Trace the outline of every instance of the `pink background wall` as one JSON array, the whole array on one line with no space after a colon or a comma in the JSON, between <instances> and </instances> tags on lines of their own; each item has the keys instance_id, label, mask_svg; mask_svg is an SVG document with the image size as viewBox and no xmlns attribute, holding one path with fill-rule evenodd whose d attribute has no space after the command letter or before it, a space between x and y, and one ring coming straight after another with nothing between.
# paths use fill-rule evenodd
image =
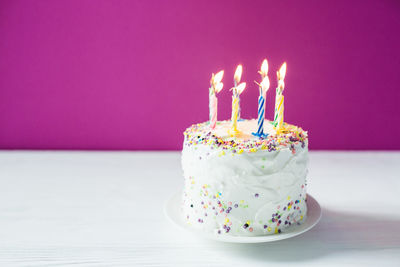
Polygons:
<instances>
[{"instance_id":1,"label":"pink background wall","mask_svg":"<svg viewBox=\"0 0 400 267\"><path fill-rule=\"evenodd\" d=\"M244 65L243 80L251 84L242 95L242 116L256 118L258 90L252 80L259 79L257 71L264 56L269 59L272 87L276 87L276 78L273 74L283 61L288 62L285 96L285 120L300 125L310 133L310 146L314 149L400 149L399 101L400 97L400 3L396 1L194 1L4 1L0 1L0 148L49 149L180 149L183 138L182 131L190 124L208 119L208 88L211 72L225 69L225 88L219 95L219 119L227 119L230 115L230 93L226 89L231 86L234 69L239 62ZM274 89L267 94L267 118L272 118Z\"/></svg>"}]
</instances>

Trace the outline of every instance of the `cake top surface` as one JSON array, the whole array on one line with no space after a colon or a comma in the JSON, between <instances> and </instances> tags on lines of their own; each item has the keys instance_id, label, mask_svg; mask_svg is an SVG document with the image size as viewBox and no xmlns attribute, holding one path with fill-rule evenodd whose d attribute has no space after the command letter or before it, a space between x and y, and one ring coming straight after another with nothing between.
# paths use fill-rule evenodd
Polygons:
<instances>
[{"instance_id":1,"label":"cake top surface","mask_svg":"<svg viewBox=\"0 0 400 267\"><path fill-rule=\"evenodd\" d=\"M207 145L213 148L218 148L240 154L244 152L254 152L261 150L275 151L284 148L288 148L294 150L296 145L301 144L303 148L308 138L307 132L299 127L285 123L284 126L285 130L279 133L275 130L270 121L265 120L264 127L264 132L267 136L264 138L257 137L252 134L257 128L257 120L254 119L250 120L238 120L238 127L239 133L233 136L229 133L231 126L231 121L227 120L218 122L214 130L210 129L209 122L195 124L186 129L184 133L185 139L186 140L185 145L191 146L201 145L199 144Z\"/></svg>"}]
</instances>

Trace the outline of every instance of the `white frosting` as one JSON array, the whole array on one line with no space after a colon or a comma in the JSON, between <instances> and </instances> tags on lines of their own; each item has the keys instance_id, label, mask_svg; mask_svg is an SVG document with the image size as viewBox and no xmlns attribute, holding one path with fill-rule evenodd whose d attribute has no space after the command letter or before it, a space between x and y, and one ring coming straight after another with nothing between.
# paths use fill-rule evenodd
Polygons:
<instances>
[{"instance_id":1,"label":"white frosting","mask_svg":"<svg viewBox=\"0 0 400 267\"><path fill-rule=\"evenodd\" d=\"M189 144L186 137L182 153L182 164L185 180L182 207L183 215L188 224L208 232L245 236L266 235L285 231L291 224L304 222L307 209L305 200L306 194L305 186L306 182L308 155L307 140L302 144L298 142L291 147L283 146L276 151L260 150L251 153L246 151L240 154L227 150L221 155L222 148L214 147L203 143L195 145ZM243 132L241 136L233 138L236 142L240 142L255 138L251 134L250 129L256 129L255 120L239 122L238 129ZM213 134L224 140L233 139L227 133L229 122L221 122ZM266 123L266 133L275 134L273 128Z\"/></svg>"}]
</instances>

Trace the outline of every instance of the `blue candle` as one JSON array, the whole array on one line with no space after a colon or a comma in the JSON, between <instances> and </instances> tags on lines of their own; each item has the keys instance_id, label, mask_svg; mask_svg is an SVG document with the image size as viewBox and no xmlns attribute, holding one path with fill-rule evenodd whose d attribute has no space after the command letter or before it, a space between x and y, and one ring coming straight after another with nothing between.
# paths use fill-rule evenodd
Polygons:
<instances>
[{"instance_id":1,"label":"blue candle","mask_svg":"<svg viewBox=\"0 0 400 267\"><path fill-rule=\"evenodd\" d=\"M265 111L265 100L264 96L260 95L258 99L258 121L257 126L258 124L256 135L260 137L264 136L264 129Z\"/></svg>"},{"instance_id":2,"label":"blue candle","mask_svg":"<svg viewBox=\"0 0 400 267\"><path fill-rule=\"evenodd\" d=\"M267 75L268 69L268 65L267 60L264 60L259 73L260 73L262 77L262 83L257 85L259 85L259 90L260 94L258 100L258 113L257 128L257 132L252 134L260 138L264 138L268 136L268 134L264 134L265 109L265 107L266 93L269 88L270 85L269 80Z\"/></svg>"}]
</instances>

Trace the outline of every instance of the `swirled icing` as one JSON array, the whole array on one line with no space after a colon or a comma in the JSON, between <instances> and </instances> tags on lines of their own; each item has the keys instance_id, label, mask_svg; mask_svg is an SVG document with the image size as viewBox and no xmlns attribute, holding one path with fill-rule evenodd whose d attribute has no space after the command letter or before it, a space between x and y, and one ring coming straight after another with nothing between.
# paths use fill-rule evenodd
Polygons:
<instances>
[{"instance_id":1,"label":"swirled icing","mask_svg":"<svg viewBox=\"0 0 400 267\"><path fill-rule=\"evenodd\" d=\"M212 131L208 128L208 123L196 124L188 128L185 132L185 139L182 152L182 165L185 181L182 202L182 215L187 223L195 228L218 234L225 234L241 236L250 236L265 235L284 232L293 224L299 224L305 221L307 212L306 199L306 184L308 153L308 140L307 133L300 128L287 124L283 133L277 134L268 121L264 130L269 136L263 140L250 134L257 126L255 120L245 120L238 123L238 128L241 134L234 137L229 136L228 131L230 125L229 121L218 122L216 129Z\"/></svg>"}]
</instances>

